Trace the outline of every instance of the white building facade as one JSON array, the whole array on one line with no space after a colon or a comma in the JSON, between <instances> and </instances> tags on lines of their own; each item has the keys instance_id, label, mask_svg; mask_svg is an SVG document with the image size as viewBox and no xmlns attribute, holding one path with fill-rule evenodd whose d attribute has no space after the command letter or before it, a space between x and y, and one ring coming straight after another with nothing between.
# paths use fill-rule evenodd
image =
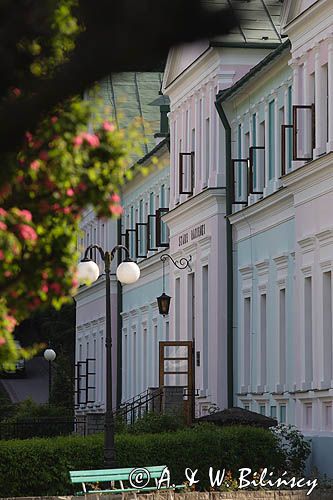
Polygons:
<instances>
[{"instance_id":1,"label":"white building facade","mask_svg":"<svg viewBox=\"0 0 333 500\"><path fill-rule=\"evenodd\" d=\"M218 104L224 112L231 129L229 166L231 170L233 213L229 218L233 229L234 281L234 390L236 404L257 412L275 417L281 422L296 425L312 442L311 465L332 477L333 471L330 458L333 448L332 387L332 264L333 260L332 219L332 175L333 91L331 81L333 66L332 38L333 30L333 5L325 1L286 1L282 13L282 34L288 35L290 41L267 58L229 91L218 96Z\"/></svg>"},{"instance_id":2,"label":"white building facade","mask_svg":"<svg viewBox=\"0 0 333 500\"><path fill-rule=\"evenodd\" d=\"M226 162L225 133L215 105L217 93L230 87L281 43L275 23L279 16L275 15L282 4L271 2L274 16L268 19L262 16L262 23L249 32L251 15L248 2L237 2L238 8L242 10L242 18L239 30L222 40L208 41L172 49L168 57L163 84L163 91L170 99L170 212L163 217L170 229L170 255L176 260L191 257L191 270L180 271L172 265L169 270L170 294L174 298L170 310L170 339L174 341L191 341L193 346L194 367L195 411L197 417L207 414L213 408L223 409L233 404L232 367L232 332L228 334L227 287L228 280L227 271L228 264L227 249Z\"/></svg>"}]
</instances>

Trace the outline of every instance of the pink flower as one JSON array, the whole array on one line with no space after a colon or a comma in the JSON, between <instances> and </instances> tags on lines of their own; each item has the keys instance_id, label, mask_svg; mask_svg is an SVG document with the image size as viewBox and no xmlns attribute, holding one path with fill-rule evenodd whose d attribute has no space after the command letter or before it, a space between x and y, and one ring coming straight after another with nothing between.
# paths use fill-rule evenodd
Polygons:
<instances>
[{"instance_id":1,"label":"pink flower","mask_svg":"<svg viewBox=\"0 0 333 500\"><path fill-rule=\"evenodd\" d=\"M58 121L58 117L57 116L53 116L52 118L51 116L51 123L53 123L53 124L57 122Z\"/></svg>"},{"instance_id":2,"label":"pink flower","mask_svg":"<svg viewBox=\"0 0 333 500\"><path fill-rule=\"evenodd\" d=\"M31 222L32 220L32 216L31 212L25 209L19 211L19 215L24 218L27 222Z\"/></svg>"},{"instance_id":3,"label":"pink flower","mask_svg":"<svg viewBox=\"0 0 333 500\"><path fill-rule=\"evenodd\" d=\"M66 192L67 196L73 196L74 194L74 190L72 188L68 188Z\"/></svg>"},{"instance_id":4,"label":"pink flower","mask_svg":"<svg viewBox=\"0 0 333 500\"><path fill-rule=\"evenodd\" d=\"M94 148L99 146L100 144L100 142L98 136L94 134L85 133L84 136L84 138L89 145Z\"/></svg>"},{"instance_id":5,"label":"pink flower","mask_svg":"<svg viewBox=\"0 0 333 500\"><path fill-rule=\"evenodd\" d=\"M34 241L38 239L37 233L35 231L32 227L24 224L19 224L17 227L18 232L22 239L27 240Z\"/></svg>"},{"instance_id":6,"label":"pink flower","mask_svg":"<svg viewBox=\"0 0 333 500\"><path fill-rule=\"evenodd\" d=\"M0 260L4 260L4 254L3 250L0 249Z\"/></svg>"},{"instance_id":7,"label":"pink flower","mask_svg":"<svg viewBox=\"0 0 333 500\"><path fill-rule=\"evenodd\" d=\"M114 124L111 123L107 121L104 121L103 125L103 129L106 131L112 132L116 129L115 128Z\"/></svg>"},{"instance_id":8,"label":"pink flower","mask_svg":"<svg viewBox=\"0 0 333 500\"><path fill-rule=\"evenodd\" d=\"M63 213L67 215L71 213L72 210L71 207L64 207L63 209Z\"/></svg>"},{"instance_id":9,"label":"pink flower","mask_svg":"<svg viewBox=\"0 0 333 500\"><path fill-rule=\"evenodd\" d=\"M61 294L62 290L62 289L59 283L55 282L50 285L50 289L55 293L59 295Z\"/></svg>"},{"instance_id":10,"label":"pink flower","mask_svg":"<svg viewBox=\"0 0 333 500\"><path fill-rule=\"evenodd\" d=\"M21 90L18 88L14 88L13 87L12 92L16 97L19 97L21 94Z\"/></svg>"},{"instance_id":11,"label":"pink flower","mask_svg":"<svg viewBox=\"0 0 333 500\"><path fill-rule=\"evenodd\" d=\"M78 147L82 145L83 141L83 139L81 135L79 135L75 137L73 142L75 147Z\"/></svg>"},{"instance_id":12,"label":"pink flower","mask_svg":"<svg viewBox=\"0 0 333 500\"><path fill-rule=\"evenodd\" d=\"M34 160L30 165L31 169L35 171L36 171L40 168L40 164L39 160Z\"/></svg>"},{"instance_id":13,"label":"pink flower","mask_svg":"<svg viewBox=\"0 0 333 500\"><path fill-rule=\"evenodd\" d=\"M0 221L0 230L4 231L7 230L7 226L4 222Z\"/></svg>"},{"instance_id":14,"label":"pink flower","mask_svg":"<svg viewBox=\"0 0 333 500\"><path fill-rule=\"evenodd\" d=\"M77 288L77 287L79 283L78 279L74 278L73 278L72 282L72 286L73 288Z\"/></svg>"},{"instance_id":15,"label":"pink flower","mask_svg":"<svg viewBox=\"0 0 333 500\"><path fill-rule=\"evenodd\" d=\"M48 277L48 273L45 271L43 271L41 275L44 280L46 280Z\"/></svg>"},{"instance_id":16,"label":"pink flower","mask_svg":"<svg viewBox=\"0 0 333 500\"><path fill-rule=\"evenodd\" d=\"M12 316L11 315L7 315L6 317L5 315L5 320L9 326L10 330L13 330L15 327L17 323L16 319Z\"/></svg>"},{"instance_id":17,"label":"pink flower","mask_svg":"<svg viewBox=\"0 0 333 500\"><path fill-rule=\"evenodd\" d=\"M39 154L39 158L44 161L47 161L49 157L48 152L46 150L42 150Z\"/></svg>"},{"instance_id":18,"label":"pink flower","mask_svg":"<svg viewBox=\"0 0 333 500\"><path fill-rule=\"evenodd\" d=\"M41 290L41 291L47 293L48 291L48 286L45 282L43 285L42 283Z\"/></svg>"},{"instance_id":19,"label":"pink flower","mask_svg":"<svg viewBox=\"0 0 333 500\"><path fill-rule=\"evenodd\" d=\"M119 203L120 201L120 196L118 194L114 193L113 195L112 193L111 200L111 201L115 203Z\"/></svg>"},{"instance_id":20,"label":"pink flower","mask_svg":"<svg viewBox=\"0 0 333 500\"><path fill-rule=\"evenodd\" d=\"M2 337L0 337L0 347L6 344L6 339Z\"/></svg>"},{"instance_id":21,"label":"pink flower","mask_svg":"<svg viewBox=\"0 0 333 500\"><path fill-rule=\"evenodd\" d=\"M7 211L2 208L0 208L0 216L6 217L5 216L7 215Z\"/></svg>"},{"instance_id":22,"label":"pink flower","mask_svg":"<svg viewBox=\"0 0 333 500\"><path fill-rule=\"evenodd\" d=\"M8 270L4 272L4 276L8 278L12 276L14 274L9 270Z\"/></svg>"},{"instance_id":23,"label":"pink flower","mask_svg":"<svg viewBox=\"0 0 333 500\"><path fill-rule=\"evenodd\" d=\"M110 211L112 214L117 216L122 214L123 213L123 209L122 206L118 205L110 205L109 207Z\"/></svg>"}]
</instances>

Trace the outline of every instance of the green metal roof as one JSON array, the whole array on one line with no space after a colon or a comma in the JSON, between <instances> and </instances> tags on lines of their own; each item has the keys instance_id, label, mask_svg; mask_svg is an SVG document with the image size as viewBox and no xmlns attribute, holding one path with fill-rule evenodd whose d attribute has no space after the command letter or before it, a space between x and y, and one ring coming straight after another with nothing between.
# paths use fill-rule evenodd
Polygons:
<instances>
[{"instance_id":1,"label":"green metal roof","mask_svg":"<svg viewBox=\"0 0 333 500\"><path fill-rule=\"evenodd\" d=\"M234 28L227 36L214 38L215 42L219 41L222 42L241 44L255 43L264 45L268 43L281 43L280 28L280 19L282 4L282 0L202 0L203 4L210 9L215 10L227 7L231 8L239 19L239 25Z\"/></svg>"},{"instance_id":2,"label":"green metal roof","mask_svg":"<svg viewBox=\"0 0 333 500\"><path fill-rule=\"evenodd\" d=\"M117 125L120 129L127 128L135 118L143 118L143 133L148 143L142 143L142 156L146 155L156 144L154 134L160 130L160 110L158 106L152 106L151 103L158 98L161 87L163 74L159 72L127 72L123 73L113 74L103 79L99 85L99 94L103 99L106 105L111 107L111 118Z\"/></svg>"}]
</instances>

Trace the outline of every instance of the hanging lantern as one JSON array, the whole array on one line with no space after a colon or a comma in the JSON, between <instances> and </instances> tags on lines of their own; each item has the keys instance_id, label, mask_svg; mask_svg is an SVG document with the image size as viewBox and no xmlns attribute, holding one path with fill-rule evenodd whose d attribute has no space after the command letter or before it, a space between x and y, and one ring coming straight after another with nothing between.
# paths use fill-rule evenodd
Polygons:
<instances>
[{"instance_id":1,"label":"hanging lantern","mask_svg":"<svg viewBox=\"0 0 333 500\"><path fill-rule=\"evenodd\" d=\"M166 294L163 292L161 296L157 297L157 301L159 310L159 313L164 316L168 315L170 306L171 297Z\"/></svg>"}]
</instances>

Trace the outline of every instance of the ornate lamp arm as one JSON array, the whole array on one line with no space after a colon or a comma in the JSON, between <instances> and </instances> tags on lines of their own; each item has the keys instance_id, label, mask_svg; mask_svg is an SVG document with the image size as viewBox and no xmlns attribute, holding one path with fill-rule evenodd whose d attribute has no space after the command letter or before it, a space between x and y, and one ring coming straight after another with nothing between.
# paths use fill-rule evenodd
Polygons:
<instances>
[{"instance_id":1,"label":"ornate lamp arm","mask_svg":"<svg viewBox=\"0 0 333 500\"><path fill-rule=\"evenodd\" d=\"M175 266L179 269L185 269L187 266L191 272L192 270L190 264L192 257L191 258L191 254L187 260L185 257L180 258L179 263L175 260L168 254L163 254L160 258L160 260L164 263L169 258Z\"/></svg>"},{"instance_id":2,"label":"ornate lamp arm","mask_svg":"<svg viewBox=\"0 0 333 500\"><path fill-rule=\"evenodd\" d=\"M93 245L89 245L86 249L84 254L84 258L81 260L84 261L91 260L88 258L88 254L91 250L96 249L98 250L103 261L105 260L105 253L101 246L94 244Z\"/></svg>"}]
</instances>

